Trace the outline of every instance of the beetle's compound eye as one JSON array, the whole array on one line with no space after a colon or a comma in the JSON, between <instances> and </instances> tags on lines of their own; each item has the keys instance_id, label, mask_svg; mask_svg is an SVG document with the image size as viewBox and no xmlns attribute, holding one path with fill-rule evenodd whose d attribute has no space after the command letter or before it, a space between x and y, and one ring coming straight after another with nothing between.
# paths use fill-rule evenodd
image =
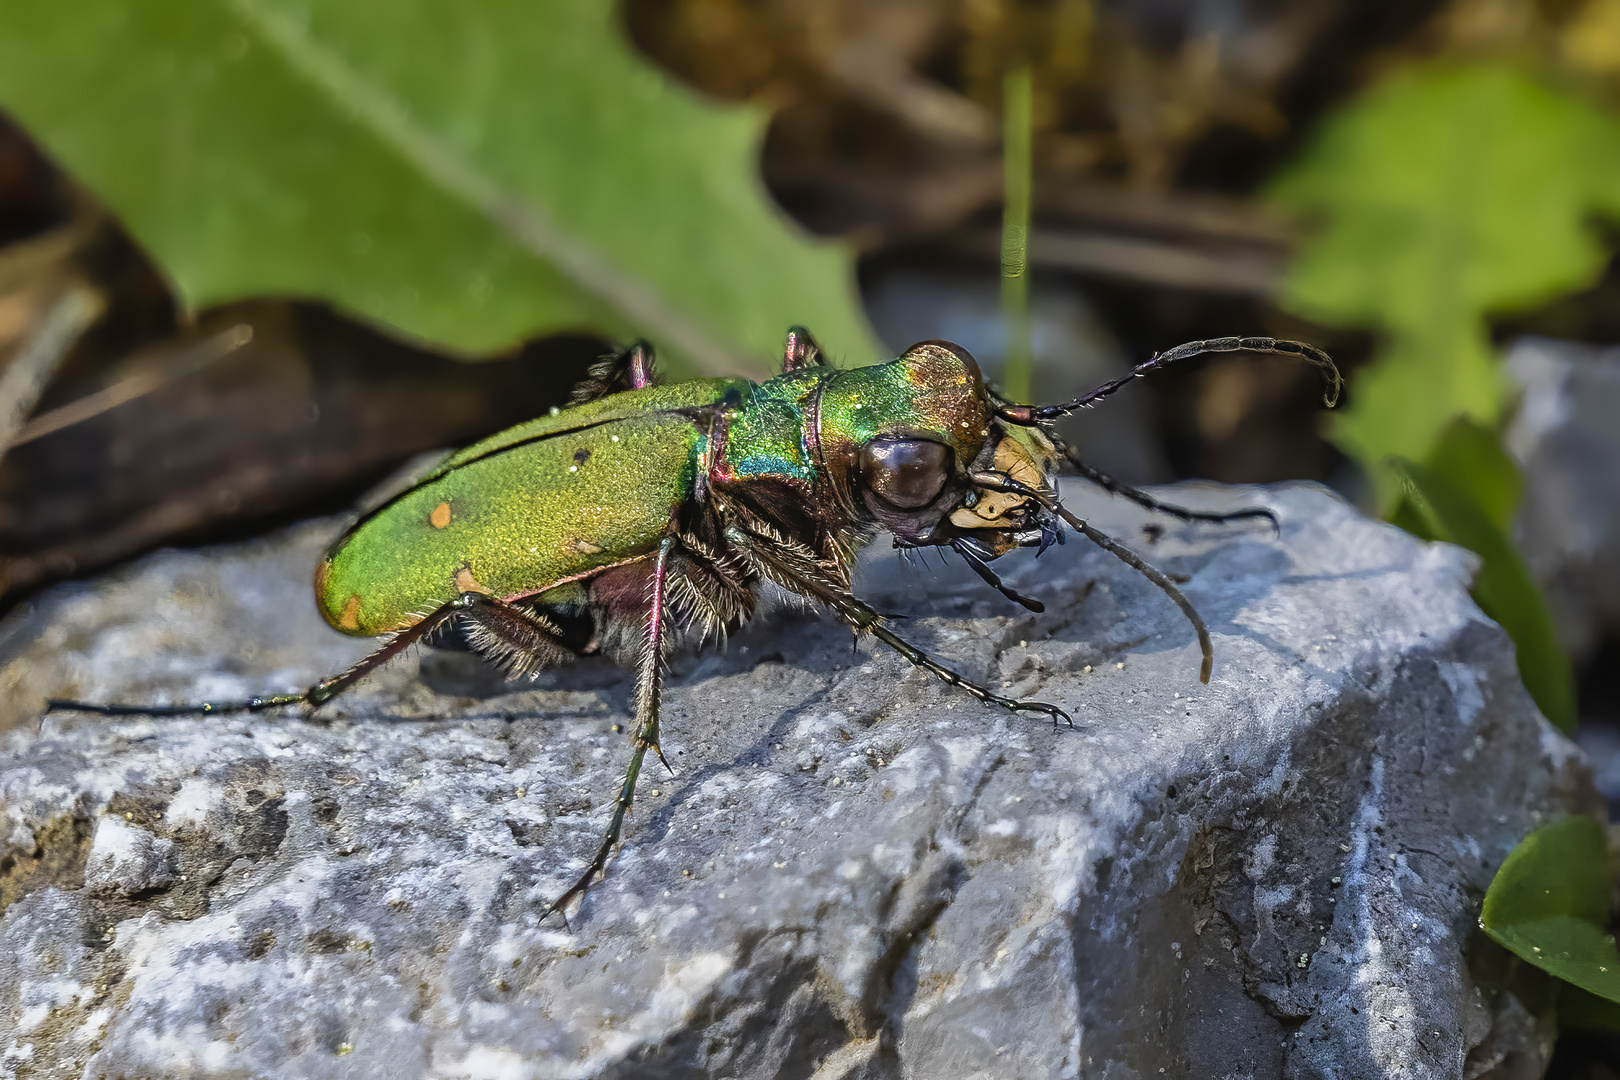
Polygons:
<instances>
[{"instance_id":1,"label":"beetle's compound eye","mask_svg":"<svg viewBox=\"0 0 1620 1080\"><path fill-rule=\"evenodd\" d=\"M860 457L861 473L865 486L876 495L897 508L916 509L926 506L938 496L947 479L950 461L950 449L941 443L922 438L874 438L862 448Z\"/></svg>"}]
</instances>

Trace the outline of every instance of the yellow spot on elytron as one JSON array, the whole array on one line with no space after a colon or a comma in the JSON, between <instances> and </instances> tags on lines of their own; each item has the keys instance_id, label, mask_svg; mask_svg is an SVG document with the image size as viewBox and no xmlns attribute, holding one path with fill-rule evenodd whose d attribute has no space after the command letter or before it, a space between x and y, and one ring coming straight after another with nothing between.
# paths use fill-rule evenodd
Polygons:
<instances>
[{"instance_id":1,"label":"yellow spot on elytron","mask_svg":"<svg viewBox=\"0 0 1620 1080\"><path fill-rule=\"evenodd\" d=\"M431 513L429 519L430 524L436 529L445 529L451 521L451 508L448 502L440 502Z\"/></svg>"},{"instance_id":2,"label":"yellow spot on elytron","mask_svg":"<svg viewBox=\"0 0 1620 1080\"><path fill-rule=\"evenodd\" d=\"M458 592L464 593L469 592L475 592L488 594L489 590L477 581L467 566L462 566L455 575L454 582Z\"/></svg>"},{"instance_id":3,"label":"yellow spot on elytron","mask_svg":"<svg viewBox=\"0 0 1620 1080\"><path fill-rule=\"evenodd\" d=\"M603 548L592 543L571 537L565 539L562 546L567 551L573 554L592 555L602 552Z\"/></svg>"},{"instance_id":4,"label":"yellow spot on elytron","mask_svg":"<svg viewBox=\"0 0 1620 1080\"><path fill-rule=\"evenodd\" d=\"M339 624L340 628L347 630L357 630L359 626L359 614L362 600L358 594L351 594L340 613Z\"/></svg>"}]
</instances>

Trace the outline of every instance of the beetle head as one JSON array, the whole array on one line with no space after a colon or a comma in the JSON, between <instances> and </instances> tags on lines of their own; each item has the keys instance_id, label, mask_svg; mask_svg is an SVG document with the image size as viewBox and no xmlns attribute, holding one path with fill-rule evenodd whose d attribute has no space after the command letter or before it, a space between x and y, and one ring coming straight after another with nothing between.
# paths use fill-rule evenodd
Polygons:
<instances>
[{"instance_id":1,"label":"beetle head","mask_svg":"<svg viewBox=\"0 0 1620 1080\"><path fill-rule=\"evenodd\" d=\"M1038 431L1006 423L995 415L998 404L986 387L978 365L966 349L941 341L925 341L911 347L894 362L842 372L825 385L818 407L817 437L825 463L833 470L845 506L893 533L901 546L934 546L966 540L988 558L1054 534L1046 511L1025 496L982 490L971 481L972 472L991 471L1049 493L1056 455L1051 443Z\"/></svg>"},{"instance_id":2,"label":"beetle head","mask_svg":"<svg viewBox=\"0 0 1620 1080\"><path fill-rule=\"evenodd\" d=\"M974 484L933 543L961 542L969 544L984 558L995 558L1018 546L1037 546L1041 552L1054 541L1061 542L1061 528L1057 517L1041 503L1027 495L988 489ZM991 424L991 434L971 472L992 474L1048 496L1057 496L1054 480L1060 457L1052 441L1040 429L1019 427L996 421Z\"/></svg>"}]
</instances>

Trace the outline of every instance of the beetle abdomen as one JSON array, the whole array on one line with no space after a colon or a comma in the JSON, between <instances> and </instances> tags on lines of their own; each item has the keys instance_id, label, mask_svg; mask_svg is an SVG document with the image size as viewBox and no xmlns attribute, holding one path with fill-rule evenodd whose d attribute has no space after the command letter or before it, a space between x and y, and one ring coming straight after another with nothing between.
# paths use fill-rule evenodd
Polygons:
<instances>
[{"instance_id":1,"label":"beetle abdomen","mask_svg":"<svg viewBox=\"0 0 1620 1080\"><path fill-rule=\"evenodd\" d=\"M326 621L346 634L369 636L400 630L464 592L482 592L506 599L526 596L653 553L680 503L691 493L700 434L690 414L665 410L539 435L438 472L361 522L330 549L316 573L317 602Z\"/></svg>"}]
</instances>

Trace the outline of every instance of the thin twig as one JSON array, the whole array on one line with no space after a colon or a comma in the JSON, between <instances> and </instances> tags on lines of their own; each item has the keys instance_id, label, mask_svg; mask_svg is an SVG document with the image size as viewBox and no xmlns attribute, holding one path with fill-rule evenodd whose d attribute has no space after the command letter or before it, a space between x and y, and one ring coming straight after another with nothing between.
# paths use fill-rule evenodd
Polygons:
<instances>
[{"instance_id":1,"label":"thin twig","mask_svg":"<svg viewBox=\"0 0 1620 1080\"><path fill-rule=\"evenodd\" d=\"M63 290L0 375L0 457L14 445L49 382L67 353L103 310L104 300L99 292L85 283L75 281Z\"/></svg>"},{"instance_id":2,"label":"thin twig","mask_svg":"<svg viewBox=\"0 0 1620 1080\"><path fill-rule=\"evenodd\" d=\"M222 332L178 352L169 365L140 370L101 390L35 417L22 426L11 445L19 446L86 420L150 393L182 377L202 369L251 342L254 332L249 324L239 323Z\"/></svg>"}]
</instances>

